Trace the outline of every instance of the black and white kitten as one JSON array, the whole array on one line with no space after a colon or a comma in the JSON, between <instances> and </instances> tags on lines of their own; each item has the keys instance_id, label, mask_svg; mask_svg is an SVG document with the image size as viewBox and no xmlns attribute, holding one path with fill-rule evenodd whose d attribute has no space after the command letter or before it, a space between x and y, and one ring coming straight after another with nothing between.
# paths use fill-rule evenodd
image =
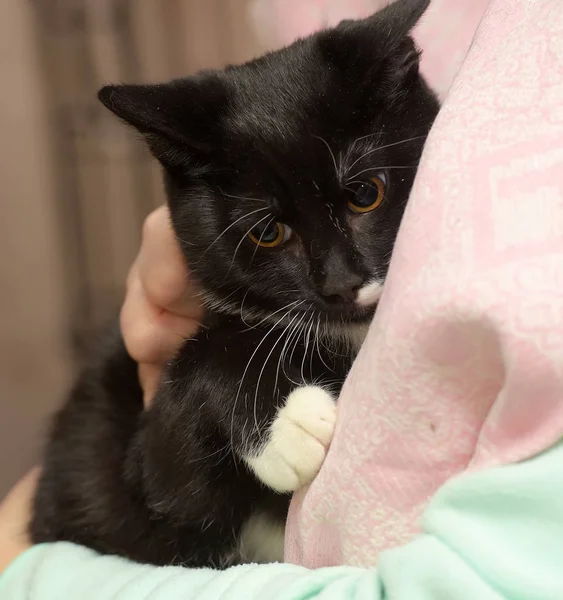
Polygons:
<instances>
[{"instance_id":1,"label":"black and white kitten","mask_svg":"<svg viewBox=\"0 0 563 600\"><path fill-rule=\"evenodd\" d=\"M167 368L151 409L144 413L135 364L128 356L117 328L108 333L55 421L46 454L31 529L34 542L68 540L147 563L226 566L239 562L282 559L283 527L291 492L311 481L320 468L333 433L336 397L375 309L426 135L437 113L438 102L418 73L419 55L409 34L427 7L429 0L401 0L364 21L348 21L249 63L164 84L108 86L100 91L101 102L143 134L156 158L163 164L173 227L190 268L200 282L209 311L199 335L186 343Z\"/></svg>"}]
</instances>

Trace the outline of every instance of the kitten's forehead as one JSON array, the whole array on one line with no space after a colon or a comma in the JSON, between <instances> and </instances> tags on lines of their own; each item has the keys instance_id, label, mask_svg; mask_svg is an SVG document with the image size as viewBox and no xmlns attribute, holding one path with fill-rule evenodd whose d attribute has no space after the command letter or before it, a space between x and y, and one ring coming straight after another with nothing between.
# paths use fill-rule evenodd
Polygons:
<instances>
[{"instance_id":1,"label":"kitten's forehead","mask_svg":"<svg viewBox=\"0 0 563 600\"><path fill-rule=\"evenodd\" d=\"M372 157L384 166L386 158L397 161L396 165L410 164L408 153L417 147L405 147L406 157L396 142L425 134L435 110L434 100L421 81L410 54L411 44L403 39L400 50L409 60L388 64L371 41L372 35L364 37L361 31L349 36L345 27L338 35L323 33L244 65L227 69L222 80L227 88L228 105L220 120L225 153L230 172L235 174L243 194L254 187L254 193L266 195L280 184L284 189L276 196L322 203L324 208L331 205L331 195L341 194L348 170L353 174L370 165L363 164L361 156L382 145L390 147L389 153L380 150ZM347 44L338 44L341 37Z\"/></svg>"},{"instance_id":2,"label":"kitten's forehead","mask_svg":"<svg viewBox=\"0 0 563 600\"><path fill-rule=\"evenodd\" d=\"M314 60L288 62L275 55L267 61L261 62L257 65L244 65L230 72L231 103L225 121L226 126L240 133L266 139L274 137L280 142L301 132L313 112L319 117L319 99L327 98L330 81L330 74L324 64ZM290 52L285 53L291 56Z\"/></svg>"},{"instance_id":3,"label":"kitten's forehead","mask_svg":"<svg viewBox=\"0 0 563 600\"><path fill-rule=\"evenodd\" d=\"M315 45L309 40L290 47L255 62L230 69L226 74L230 101L222 122L227 132L226 138L247 148L254 148L271 153L285 154L287 158L296 162L295 168L302 167L304 160L310 161L320 155L322 166L326 167L327 150L333 155L346 154L357 139L362 138L364 147L376 142L376 138L368 139L364 136L373 132L386 120L397 121L396 106L393 115L388 115L387 97L374 98L374 92L379 86L376 78L367 85L351 87L343 79L341 71L335 69L320 56Z\"/></svg>"}]
</instances>

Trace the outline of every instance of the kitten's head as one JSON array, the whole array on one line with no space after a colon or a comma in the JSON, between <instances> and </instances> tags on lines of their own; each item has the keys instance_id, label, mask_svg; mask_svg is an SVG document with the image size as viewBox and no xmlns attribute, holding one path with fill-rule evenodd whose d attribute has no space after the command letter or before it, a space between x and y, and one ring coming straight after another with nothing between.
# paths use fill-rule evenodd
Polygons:
<instances>
[{"instance_id":1,"label":"kitten's head","mask_svg":"<svg viewBox=\"0 0 563 600\"><path fill-rule=\"evenodd\" d=\"M214 309L251 319L282 319L314 311L330 322L363 322L371 316L378 298L426 136L438 110L437 101L418 73L419 55L409 35L430 0L401 0L366 20L346 22L246 64L159 85L108 86L100 91L101 102L143 134L154 154L163 165L174 229L191 268L202 284L208 302Z\"/></svg>"}]
</instances>

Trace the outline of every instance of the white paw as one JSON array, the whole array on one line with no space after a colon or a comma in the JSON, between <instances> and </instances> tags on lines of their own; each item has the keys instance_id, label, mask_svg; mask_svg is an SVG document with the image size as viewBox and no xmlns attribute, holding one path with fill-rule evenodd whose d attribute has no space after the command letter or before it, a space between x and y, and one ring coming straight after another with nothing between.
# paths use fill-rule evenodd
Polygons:
<instances>
[{"instance_id":1,"label":"white paw","mask_svg":"<svg viewBox=\"0 0 563 600\"><path fill-rule=\"evenodd\" d=\"M322 388L315 386L297 388L288 397L285 405L278 413L270 429L268 440L258 455L247 457L246 462L261 481L279 493L292 492L311 482L317 474L324 460L333 435L336 419L336 405L331 395Z\"/></svg>"}]
</instances>

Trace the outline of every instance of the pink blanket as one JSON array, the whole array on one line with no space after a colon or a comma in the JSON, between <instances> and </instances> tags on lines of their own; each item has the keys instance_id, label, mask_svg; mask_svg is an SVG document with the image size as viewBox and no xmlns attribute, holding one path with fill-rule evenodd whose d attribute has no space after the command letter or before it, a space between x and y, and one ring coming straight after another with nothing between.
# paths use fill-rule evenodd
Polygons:
<instances>
[{"instance_id":1,"label":"pink blanket","mask_svg":"<svg viewBox=\"0 0 563 600\"><path fill-rule=\"evenodd\" d=\"M337 564L373 565L380 551L408 540L418 532L418 521L430 497L447 479L466 470L525 459L554 443L563 435L563 7L560 0L492 0L430 137L399 237L381 306L340 399L337 433L323 469L313 485L295 498L289 519L286 548L288 560L313 567ZM463 57L485 3L474 0L437 1L417 35L427 51L426 68L445 94L457 60ZM457 35L452 27L448 39L438 34L447 20L466 11Z\"/></svg>"}]
</instances>

